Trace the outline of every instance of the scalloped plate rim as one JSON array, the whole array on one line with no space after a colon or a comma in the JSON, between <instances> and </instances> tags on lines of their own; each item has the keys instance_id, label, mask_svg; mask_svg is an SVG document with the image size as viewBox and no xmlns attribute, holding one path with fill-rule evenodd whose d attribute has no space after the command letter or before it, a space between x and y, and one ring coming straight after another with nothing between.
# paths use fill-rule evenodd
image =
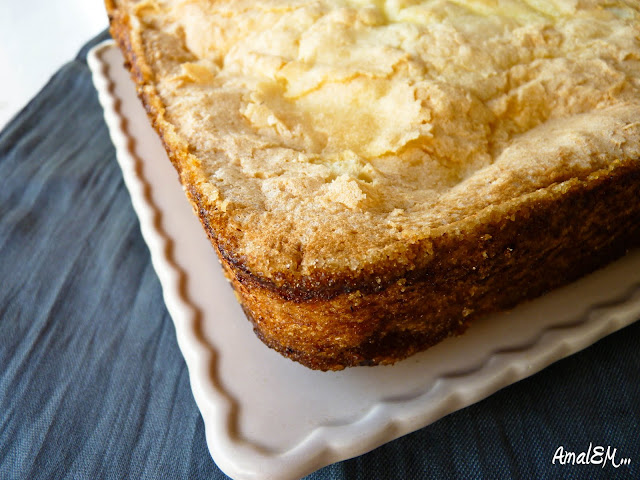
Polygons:
<instances>
[{"instance_id":1,"label":"scalloped plate rim","mask_svg":"<svg viewBox=\"0 0 640 480\"><path fill-rule=\"evenodd\" d=\"M477 402L502 388L536 373L552 363L587 347L607 335L636 321L640 315L640 283L630 284L626 294L607 305L594 305L585 310L580 320L567 325L561 324L542 329L532 343L497 349L476 368L466 373L441 376L426 390L409 397L380 401L350 422L315 427L295 445L283 451L268 452L231 432L228 423L231 407L226 391L211 381L209 374L214 354L194 332L194 307L185 299L180 290L181 266L167 256L167 244L172 241L157 223L159 209L145 193L146 183L137 159L130 153L131 143L136 141L126 129L126 118L120 110L121 99L114 96L108 68L115 67L102 58L104 53L118 47L110 40L96 46L89 52L88 61L121 169L141 226L141 231L151 253L152 262L161 282L166 304L174 322L179 346L187 364L194 397L204 420L207 442L213 459L226 474L235 479L292 479L301 477L327 465L365 453L385 443L423 427L457 410ZM549 337L559 336L558 340L549 341Z\"/></svg>"}]
</instances>

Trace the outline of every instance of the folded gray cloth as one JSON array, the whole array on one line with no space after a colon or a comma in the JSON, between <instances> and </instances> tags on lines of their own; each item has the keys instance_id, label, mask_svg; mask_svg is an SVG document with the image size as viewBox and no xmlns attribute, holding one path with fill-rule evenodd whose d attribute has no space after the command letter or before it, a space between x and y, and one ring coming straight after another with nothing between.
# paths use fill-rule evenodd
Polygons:
<instances>
[{"instance_id":1,"label":"folded gray cloth","mask_svg":"<svg viewBox=\"0 0 640 480\"><path fill-rule=\"evenodd\" d=\"M186 367L176 342L175 332L124 184L85 60L88 48L108 37L105 32L83 49L76 60L64 66L0 135L0 479L214 479L226 477L211 460L205 441L203 422L192 397ZM361 457L330 466L308 476L315 479L512 478L640 478L640 322L477 404ZM590 451L589 459L594 462L595 446L616 448L615 464L630 457L630 465L561 465L559 453Z\"/></svg>"}]
</instances>

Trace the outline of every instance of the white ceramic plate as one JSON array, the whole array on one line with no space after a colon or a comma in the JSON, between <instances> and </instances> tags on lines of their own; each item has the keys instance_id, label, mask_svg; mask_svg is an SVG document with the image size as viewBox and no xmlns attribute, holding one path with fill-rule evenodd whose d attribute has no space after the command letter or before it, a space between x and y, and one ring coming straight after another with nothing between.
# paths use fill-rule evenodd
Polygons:
<instances>
[{"instance_id":1,"label":"white ceramic plate","mask_svg":"<svg viewBox=\"0 0 640 480\"><path fill-rule=\"evenodd\" d=\"M110 42L94 47L88 58L119 162L162 286L166 304L175 324L179 346L188 366L193 393L205 423L207 443L214 461L228 475L236 479L296 479L328 464L362 454L384 443L425 426L454 411L474 403L629 324L640 318L640 252L636 251L616 263L573 284L503 314L491 316L475 323L465 335L449 340L393 366L349 369L336 373L315 372L286 359L263 345L255 336L222 273L215 253L184 195L175 173L137 98L119 50Z\"/></svg>"}]
</instances>

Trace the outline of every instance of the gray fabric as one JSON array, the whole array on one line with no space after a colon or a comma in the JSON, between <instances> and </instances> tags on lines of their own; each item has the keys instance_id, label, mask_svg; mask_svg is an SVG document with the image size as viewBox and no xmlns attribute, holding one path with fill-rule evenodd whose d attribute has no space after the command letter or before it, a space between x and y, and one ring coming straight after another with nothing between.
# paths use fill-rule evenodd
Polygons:
<instances>
[{"instance_id":1,"label":"gray fabric","mask_svg":"<svg viewBox=\"0 0 640 480\"><path fill-rule=\"evenodd\" d=\"M123 182L85 61L87 47L107 37L105 33L85 47L76 60L63 67L29 105L0 133L0 479L19 479L226 478L211 460L205 442L203 424L191 393L187 371L176 342L175 333ZM640 478L640 419L640 323L635 324L586 350L471 407L361 457L329 466L309 476L313 479L426 478ZM618 448L618 458L631 457L633 464L619 467L592 465L552 465L553 454L560 445L576 453L587 449L590 443Z\"/></svg>"}]
</instances>

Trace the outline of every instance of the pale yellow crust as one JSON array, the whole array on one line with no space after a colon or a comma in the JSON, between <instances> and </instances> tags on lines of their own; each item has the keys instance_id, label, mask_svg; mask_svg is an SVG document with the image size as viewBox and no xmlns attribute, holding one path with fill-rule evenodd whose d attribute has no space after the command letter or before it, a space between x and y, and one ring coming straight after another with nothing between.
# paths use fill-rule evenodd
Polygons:
<instances>
[{"instance_id":1,"label":"pale yellow crust","mask_svg":"<svg viewBox=\"0 0 640 480\"><path fill-rule=\"evenodd\" d=\"M564 1L540 2L508 1L488 13L487 1L350 2L132 1L107 1L114 35L125 53L140 95L194 205L259 335L268 345L313 368L334 369L348 365L390 363L462 330L473 316L512 305L596 267L636 242L635 229L619 227L638 224L638 209L634 203L640 159L640 7L627 2ZM520 269L520 295L498 282L502 262L491 248L507 248L525 233L528 239L507 267ZM548 244L565 257L552 280L536 282ZM571 239L559 230L551 237L539 215L549 216L549 225L566 225L565 232L581 232L591 250L572 252ZM466 256L472 260L468 276L458 271ZM607 216L600 204L626 213ZM569 211L582 198L587 211ZM585 236L587 224L601 233Z\"/></svg>"}]
</instances>

